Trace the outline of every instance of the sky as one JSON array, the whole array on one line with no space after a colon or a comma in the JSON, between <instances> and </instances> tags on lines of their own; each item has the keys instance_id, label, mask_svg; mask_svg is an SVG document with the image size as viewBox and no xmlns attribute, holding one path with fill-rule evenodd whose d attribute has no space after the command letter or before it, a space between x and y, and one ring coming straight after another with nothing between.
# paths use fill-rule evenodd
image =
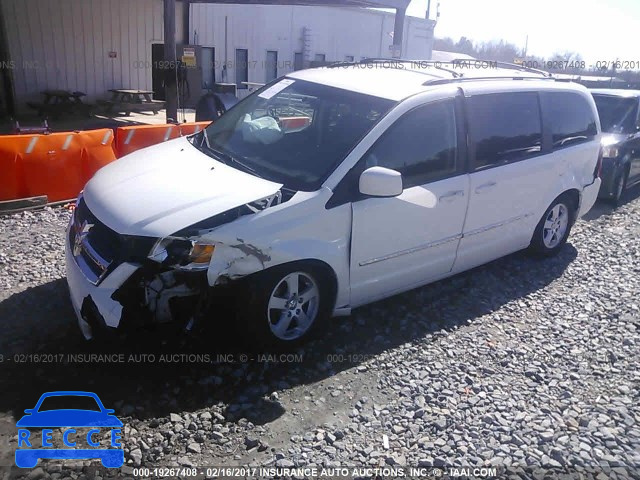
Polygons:
<instances>
[{"instance_id":1,"label":"sky","mask_svg":"<svg viewBox=\"0 0 640 480\"><path fill-rule=\"evenodd\" d=\"M572 51L580 53L587 64L602 60L636 61L636 70L640 67L640 0L431 0L431 18L435 20L438 1L440 5L440 15L435 30L435 37L451 37L456 41L463 35L475 42L479 42L502 39L523 48L528 34L528 54L549 58L556 52ZM408 15L424 17L428 0L412 0L407 11Z\"/></svg>"}]
</instances>

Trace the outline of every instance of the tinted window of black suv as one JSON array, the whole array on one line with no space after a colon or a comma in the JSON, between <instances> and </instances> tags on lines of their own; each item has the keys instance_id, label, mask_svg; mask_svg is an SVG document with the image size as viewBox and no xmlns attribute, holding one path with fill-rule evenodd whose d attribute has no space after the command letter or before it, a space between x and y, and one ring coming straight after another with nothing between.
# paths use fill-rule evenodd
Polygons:
<instances>
[{"instance_id":1,"label":"tinted window of black suv","mask_svg":"<svg viewBox=\"0 0 640 480\"><path fill-rule=\"evenodd\" d=\"M546 114L546 119L550 126L552 134L553 149L565 147L590 140L597 134L596 121L590 106L584 98L578 94L567 92L541 92L542 107Z\"/></svg>"}]
</instances>

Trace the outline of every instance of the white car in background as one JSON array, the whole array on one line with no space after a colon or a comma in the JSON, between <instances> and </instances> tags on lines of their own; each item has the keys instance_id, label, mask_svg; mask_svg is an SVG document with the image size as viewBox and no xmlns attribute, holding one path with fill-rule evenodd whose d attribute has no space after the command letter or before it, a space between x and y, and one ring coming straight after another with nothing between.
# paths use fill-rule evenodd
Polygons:
<instances>
[{"instance_id":1,"label":"white car in background","mask_svg":"<svg viewBox=\"0 0 640 480\"><path fill-rule=\"evenodd\" d=\"M356 64L297 71L275 81L241 101L201 133L137 151L101 169L85 186L68 229L66 260L71 299L86 338L106 330L135 328L148 323L172 322L190 331L202 322L234 322L242 333L265 345L288 346L306 337L328 315L348 315L353 308L447 277L528 247L542 255L553 255L562 248L575 221L593 206L600 186L600 127L594 101L586 89L576 84L559 82L533 70L511 66L482 70L447 67L447 63L367 61ZM221 317L215 305L234 300L233 318Z\"/></svg>"}]
</instances>

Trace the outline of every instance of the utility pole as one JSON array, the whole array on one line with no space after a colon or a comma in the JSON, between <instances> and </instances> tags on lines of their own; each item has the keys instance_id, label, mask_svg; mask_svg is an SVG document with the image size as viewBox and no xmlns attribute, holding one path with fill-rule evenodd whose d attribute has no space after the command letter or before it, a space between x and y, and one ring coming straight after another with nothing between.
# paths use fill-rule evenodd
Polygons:
<instances>
[{"instance_id":1,"label":"utility pole","mask_svg":"<svg viewBox=\"0 0 640 480\"><path fill-rule=\"evenodd\" d=\"M176 78L177 72L176 45L176 20L175 16L176 0L164 0L164 56L166 69L164 77L165 83L166 115L167 123L177 121L177 99L178 95Z\"/></svg>"}]
</instances>

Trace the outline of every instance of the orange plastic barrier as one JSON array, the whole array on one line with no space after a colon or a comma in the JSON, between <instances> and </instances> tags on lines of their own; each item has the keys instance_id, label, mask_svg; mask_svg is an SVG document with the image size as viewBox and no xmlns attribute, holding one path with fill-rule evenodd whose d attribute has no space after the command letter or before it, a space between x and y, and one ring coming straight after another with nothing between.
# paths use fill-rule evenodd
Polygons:
<instances>
[{"instance_id":1,"label":"orange plastic barrier","mask_svg":"<svg viewBox=\"0 0 640 480\"><path fill-rule=\"evenodd\" d=\"M131 152L181 136L197 133L212 122L207 121L186 123L179 125L143 125L118 128L115 133L110 129L104 129L61 133L0 136L0 201L18 199L32 196L47 195L50 202L75 198L88 180L93 176L98 169Z\"/></svg>"},{"instance_id":2,"label":"orange plastic barrier","mask_svg":"<svg viewBox=\"0 0 640 480\"><path fill-rule=\"evenodd\" d=\"M180 131L182 136L190 135L199 132L211 123L211 121L205 121L201 122L194 122L184 123L180 124Z\"/></svg>"},{"instance_id":3,"label":"orange plastic barrier","mask_svg":"<svg viewBox=\"0 0 640 480\"><path fill-rule=\"evenodd\" d=\"M32 135L13 135L9 136L0 136L0 201L11 200L27 197L21 154L26 147Z\"/></svg>"},{"instance_id":4,"label":"orange plastic barrier","mask_svg":"<svg viewBox=\"0 0 640 480\"><path fill-rule=\"evenodd\" d=\"M81 161L82 175L83 182L86 183L95 173L99 169L117 159L114 149L114 134L113 129L103 129L84 131L78 133L82 147L82 157Z\"/></svg>"},{"instance_id":5,"label":"orange plastic barrier","mask_svg":"<svg viewBox=\"0 0 640 480\"><path fill-rule=\"evenodd\" d=\"M311 118L306 116L296 116L294 117L280 117L279 120L281 125L284 130L289 131L301 130L309 125L311 121Z\"/></svg>"},{"instance_id":6,"label":"orange plastic barrier","mask_svg":"<svg viewBox=\"0 0 640 480\"><path fill-rule=\"evenodd\" d=\"M176 138L180 136L180 129L178 125L168 124L162 125L143 125L123 127L119 127L116 131L116 145L115 150L118 158L140 149Z\"/></svg>"},{"instance_id":7,"label":"orange plastic barrier","mask_svg":"<svg viewBox=\"0 0 640 480\"><path fill-rule=\"evenodd\" d=\"M65 132L43 135L32 135L24 149L20 153L21 157L27 196L47 195L49 202L75 198L84 185L81 165L82 145L79 134L75 132Z\"/></svg>"}]
</instances>

